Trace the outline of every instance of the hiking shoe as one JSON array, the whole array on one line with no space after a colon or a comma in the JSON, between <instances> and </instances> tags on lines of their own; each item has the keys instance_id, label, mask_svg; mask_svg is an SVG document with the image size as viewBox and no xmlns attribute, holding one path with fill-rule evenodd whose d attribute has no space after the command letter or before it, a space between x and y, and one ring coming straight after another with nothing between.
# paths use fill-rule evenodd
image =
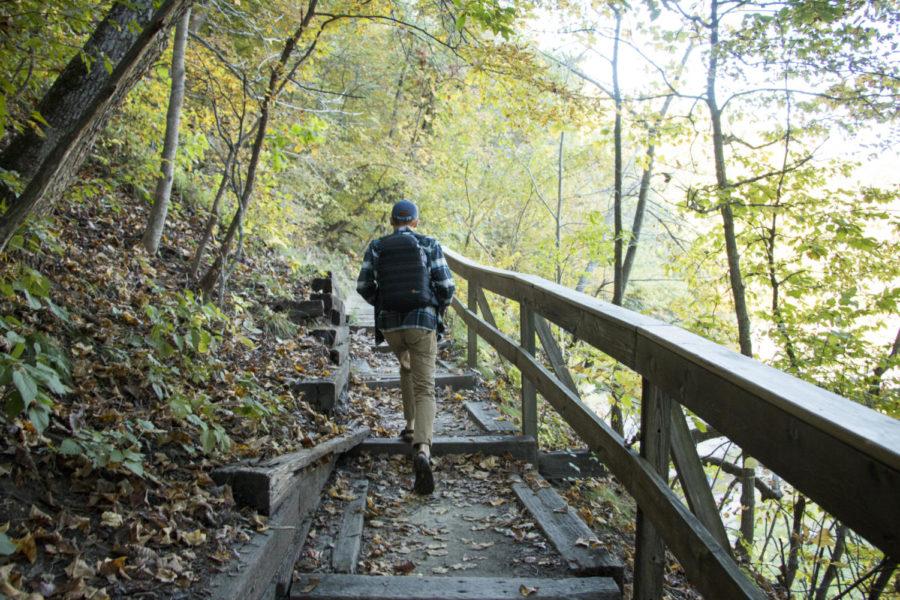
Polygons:
<instances>
[{"instance_id":1,"label":"hiking shoe","mask_svg":"<svg viewBox=\"0 0 900 600\"><path fill-rule=\"evenodd\" d=\"M426 495L433 493L435 487L434 480L429 458L422 453L416 453L413 464L415 477L415 482L413 488L416 493Z\"/></svg>"},{"instance_id":2,"label":"hiking shoe","mask_svg":"<svg viewBox=\"0 0 900 600\"><path fill-rule=\"evenodd\" d=\"M405 442L411 444L413 441L414 433L413 429L406 428L401 431L400 438Z\"/></svg>"}]
</instances>

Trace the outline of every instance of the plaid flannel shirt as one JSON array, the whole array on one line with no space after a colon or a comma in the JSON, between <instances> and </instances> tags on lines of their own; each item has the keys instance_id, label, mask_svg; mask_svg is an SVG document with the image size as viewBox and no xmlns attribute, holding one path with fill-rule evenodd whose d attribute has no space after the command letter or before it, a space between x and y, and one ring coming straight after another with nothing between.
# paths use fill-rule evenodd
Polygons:
<instances>
[{"instance_id":1,"label":"plaid flannel shirt","mask_svg":"<svg viewBox=\"0 0 900 600\"><path fill-rule=\"evenodd\" d=\"M443 327L441 315L450 304L455 290L453 279L439 243L432 238L418 235L419 243L428 258L433 292L438 304L438 309L432 306L421 308L405 313L383 310L379 311L375 321L376 329L383 332L411 328L442 331ZM370 304L376 306L378 288L376 267L380 240L375 240L367 247L357 282L357 292ZM403 227L397 230L408 235L415 235L410 227Z\"/></svg>"}]
</instances>

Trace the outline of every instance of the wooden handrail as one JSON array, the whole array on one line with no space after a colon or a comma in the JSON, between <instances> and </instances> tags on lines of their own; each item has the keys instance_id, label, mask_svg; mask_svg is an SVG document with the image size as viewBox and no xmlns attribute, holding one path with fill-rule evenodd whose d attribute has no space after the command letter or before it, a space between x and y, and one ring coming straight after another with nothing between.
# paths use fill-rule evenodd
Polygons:
<instances>
[{"instance_id":1,"label":"wooden handrail","mask_svg":"<svg viewBox=\"0 0 900 600\"><path fill-rule=\"evenodd\" d=\"M635 371L674 400L680 402L891 557L900 556L900 422L684 330L537 277L480 265L450 250L444 251L452 271L477 286L521 303Z\"/></svg>"}]
</instances>

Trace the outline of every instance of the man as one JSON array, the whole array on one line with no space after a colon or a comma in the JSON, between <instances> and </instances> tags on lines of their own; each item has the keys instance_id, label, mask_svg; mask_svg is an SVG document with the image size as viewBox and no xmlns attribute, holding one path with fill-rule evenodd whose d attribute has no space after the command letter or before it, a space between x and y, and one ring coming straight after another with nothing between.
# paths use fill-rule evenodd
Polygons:
<instances>
[{"instance_id":1,"label":"man","mask_svg":"<svg viewBox=\"0 0 900 600\"><path fill-rule=\"evenodd\" d=\"M431 494L434 489L434 478L431 470L430 453L435 412L435 386L434 379L437 348L437 334L443 332L442 315L451 302L455 289L454 283L439 243L432 238L413 232L418 224L418 210L415 204L407 200L401 200L394 205L390 216L394 233L374 241L367 248L357 282L357 290L364 299L375 307L376 342L381 333L400 363L400 381L406 427L401 435L405 441L414 443L414 491L421 494Z\"/></svg>"}]
</instances>

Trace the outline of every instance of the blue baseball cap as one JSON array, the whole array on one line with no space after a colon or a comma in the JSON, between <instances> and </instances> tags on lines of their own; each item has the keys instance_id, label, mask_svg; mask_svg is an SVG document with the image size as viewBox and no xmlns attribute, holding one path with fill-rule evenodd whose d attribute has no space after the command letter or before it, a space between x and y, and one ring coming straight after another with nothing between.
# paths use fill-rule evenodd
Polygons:
<instances>
[{"instance_id":1,"label":"blue baseball cap","mask_svg":"<svg viewBox=\"0 0 900 600\"><path fill-rule=\"evenodd\" d=\"M418 218L418 210L416 205L412 202L408 200L401 200L394 204L391 214L391 218L393 221L403 223L410 222Z\"/></svg>"}]
</instances>

